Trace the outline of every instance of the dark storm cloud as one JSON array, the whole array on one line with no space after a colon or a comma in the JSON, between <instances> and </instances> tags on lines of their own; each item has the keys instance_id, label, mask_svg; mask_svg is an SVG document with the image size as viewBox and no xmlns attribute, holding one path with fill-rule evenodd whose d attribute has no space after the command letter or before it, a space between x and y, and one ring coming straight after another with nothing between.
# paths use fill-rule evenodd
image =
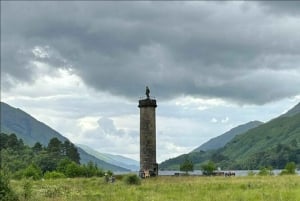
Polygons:
<instances>
[{"instance_id":1,"label":"dark storm cloud","mask_svg":"<svg viewBox=\"0 0 300 201\"><path fill-rule=\"evenodd\" d=\"M300 94L299 80L292 77L300 74L300 40L298 36L300 29L299 18L286 15L284 19L280 16L265 12L266 8L280 9L276 6L254 2L119 2L3 2L1 10L1 58L1 65L2 71L22 81L34 79L34 74L29 65L31 60L37 60L32 53L34 47L49 47L44 51L53 52L48 57L39 59L53 67L65 67L72 68L86 83L94 88L135 99L143 93L145 85L149 85L153 95L162 98L171 98L182 94L205 97L219 97L245 103L262 103Z\"/></svg>"},{"instance_id":2,"label":"dark storm cloud","mask_svg":"<svg viewBox=\"0 0 300 201\"><path fill-rule=\"evenodd\" d=\"M300 10L300 5L298 1L260 1L259 4L261 4L266 11L275 14L293 15L300 15L299 8Z\"/></svg>"}]
</instances>

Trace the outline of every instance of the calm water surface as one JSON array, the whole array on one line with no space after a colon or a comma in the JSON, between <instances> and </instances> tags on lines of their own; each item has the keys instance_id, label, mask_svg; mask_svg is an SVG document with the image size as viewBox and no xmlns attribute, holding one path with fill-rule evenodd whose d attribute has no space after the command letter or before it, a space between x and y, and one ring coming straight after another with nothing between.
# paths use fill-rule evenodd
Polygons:
<instances>
[{"instance_id":1,"label":"calm water surface","mask_svg":"<svg viewBox=\"0 0 300 201\"><path fill-rule=\"evenodd\" d=\"M222 172L235 172L236 176L247 176L249 171L250 170L222 170ZM162 176L167 176L174 175L176 173L184 173L186 172L176 171L159 171L159 175ZM189 172L190 175L202 175L202 171L200 170L196 170L192 172ZM273 170L273 173L276 175L281 174L279 173L283 170ZM258 170L253 170L254 173L258 173L260 171ZM297 174L300 175L300 170L299 171L298 169Z\"/></svg>"}]
</instances>

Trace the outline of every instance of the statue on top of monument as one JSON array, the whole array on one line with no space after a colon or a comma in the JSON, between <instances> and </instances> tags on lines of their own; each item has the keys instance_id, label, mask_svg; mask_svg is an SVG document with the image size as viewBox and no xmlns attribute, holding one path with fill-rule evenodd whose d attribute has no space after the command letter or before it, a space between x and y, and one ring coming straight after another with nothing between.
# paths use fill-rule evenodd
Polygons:
<instances>
[{"instance_id":1,"label":"statue on top of monument","mask_svg":"<svg viewBox=\"0 0 300 201\"><path fill-rule=\"evenodd\" d=\"M149 93L150 95L150 90L148 86L146 86L146 93L145 93L147 97L148 100L150 97Z\"/></svg>"}]
</instances>

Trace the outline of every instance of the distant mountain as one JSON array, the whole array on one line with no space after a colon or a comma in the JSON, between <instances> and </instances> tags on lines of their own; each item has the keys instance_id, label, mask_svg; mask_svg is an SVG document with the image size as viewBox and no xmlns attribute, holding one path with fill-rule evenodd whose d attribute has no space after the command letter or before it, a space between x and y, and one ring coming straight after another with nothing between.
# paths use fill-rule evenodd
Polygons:
<instances>
[{"instance_id":1,"label":"distant mountain","mask_svg":"<svg viewBox=\"0 0 300 201\"><path fill-rule=\"evenodd\" d=\"M220 150L219 154L229 159L231 164L225 165L241 169L251 169L255 167L270 165L277 168L283 168L286 163L293 160L295 163L300 164L300 113L290 116L281 116L272 120L245 133L237 136L227 144L224 148Z\"/></svg>"},{"instance_id":2,"label":"distant mountain","mask_svg":"<svg viewBox=\"0 0 300 201\"><path fill-rule=\"evenodd\" d=\"M118 155L114 155L106 153L101 153L96 151L85 145L77 144L75 145L81 148L91 155L92 155L99 159L111 164L122 167L128 169L132 170L130 171L135 171L139 170L139 162L135 160L122 156Z\"/></svg>"},{"instance_id":3,"label":"distant mountain","mask_svg":"<svg viewBox=\"0 0 300 201\"><path fill-rule=\"evenodd\" d=\"M300 103L286 113L266 123L260 125L236 136L223 147L215 150L193 152L176 157L165 161L159 165L159 168L167 170L174 169L179 169L179 165L188 157L195 165L197 170L201 164L209 160L214 161L217 165L219 167L227 169L257 169L261 167L271 166L274 168L283 168L287 162L294 161L299 167L300 163Z\"/></svg>"},{"instance_id":4,"label":"distant mountain","mask_svg":"<svg viewBox=\"0 0 300 201\"><path fill-rule=\"evenodd\" d=\"M32 146L38 141L46 147L51 138L55 137L62 141L69 140L59 133L42 122L39 121L25 112L17 108L12 107L5 103L1 102L1 120L0 124L1 128L1 132L9 134L14 133L17 137L22 139L25 144ZM100 167L106 170L117 171L129 171L129 169L124 168L111 164L99 159L94 156L89 154L81 148L77 147L81 158L80 163L86 163L93 160L96 164Z\"/></svg>"},{"instance_id":5,"label":"distant mountain","mask_svg":"<svg viewBox=\"0 0 300 201\"><path fill-rule=\"evenodd\" d=\"M247 132L247 131L260 125L263 124L262 122L258 121L252 121L247 123L236 127L231 129L232 130L228 131L221 135L217 137L211 139L207 142L203 144L197 148L193 150L193 152L197 152L201 150L204 151L213 150L224 147L225 145L237 135Z\"/></svg>"}]
</instances>

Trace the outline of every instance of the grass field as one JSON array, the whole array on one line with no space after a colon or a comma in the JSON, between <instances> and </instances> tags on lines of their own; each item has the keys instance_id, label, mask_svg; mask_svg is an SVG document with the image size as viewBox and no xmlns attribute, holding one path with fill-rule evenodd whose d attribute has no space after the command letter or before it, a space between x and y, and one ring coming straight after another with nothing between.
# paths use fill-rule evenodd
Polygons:
<instances>
[{"instance_id":1,"label":"grass field","mask_svg":"<svg viewBox=\"0 0 300 201\"><path fill-rule=\"evenodd\" d=\"M262 177L258 176L248 177L196 177L189 176L185 177L161 177L142 180L141 185L129 185L118 179L115 183L105 183L103 178L87 178L65 179L30 181L26 180L16 181L11 181L11 185L21 200L44 201L137 201L300 201L300 176L270 176Z\"/></svg>"}]
</instances>

